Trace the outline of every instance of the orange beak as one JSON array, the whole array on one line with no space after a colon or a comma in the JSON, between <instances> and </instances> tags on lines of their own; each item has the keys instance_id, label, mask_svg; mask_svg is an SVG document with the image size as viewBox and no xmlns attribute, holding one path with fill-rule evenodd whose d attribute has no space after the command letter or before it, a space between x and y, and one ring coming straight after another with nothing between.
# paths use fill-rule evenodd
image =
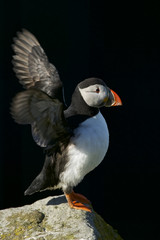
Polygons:
<instances>
[{"instance_id":1,"label":"orange beak","mask_svg":"<svg viewBox=\"0 0 160 240\"><path fill-rule=\"evenodd\" d=\"M111 106L121 106L122 104L122 102L120 98L117 93L116 93L112 90L111 89L112 96L113 94L114 101Z\"/></svg>"}]
</instances>

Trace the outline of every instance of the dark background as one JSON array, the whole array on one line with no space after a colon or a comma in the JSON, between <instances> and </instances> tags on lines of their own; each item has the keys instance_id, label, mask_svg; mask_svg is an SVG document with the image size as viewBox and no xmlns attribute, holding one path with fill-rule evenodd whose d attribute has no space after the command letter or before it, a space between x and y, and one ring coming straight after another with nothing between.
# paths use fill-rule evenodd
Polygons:
<instances>
[{"instance_id":1,"label":"dark background","mask_svg":"<svg viewBox=\"0 0 160 240\"><path fill-rule=\"evenodd\" d=\"M87 0L75 1L37 0L22 0L6 1L2 0L0 8L1 23L0 42L0 105L1 109L0 132L0 208L15 207L30 203L49 195L62 194L58 191L39 193L29 197L24 197L23 193L33 179L41 170L44 159L43 151L33 142L29 126L19 126L11 118L9 111L10 103L13 96L22 89L12 70L11 58L13 53L11 49L12 39L21 28L26 28L37 37L49 58L50 62L54 63L59 71L61 79L64 83L66 100L69 105L72 93L77 83L86 78L94 76L99 77L106 81L107 85L119 94L123 102L123 107L106 109L101 109L110 129L110 146L106 157L99 167L89 174L75 190L81 192L91 200L94 208L107 222L117 229L121 236L127 240L160 239L158 215L159 201L159 177L160 173L159 140L160 107L159 103L160 59L160 5L158 1L133 2L113 1L109 3L99 0L95 2Z\"/></svg>"}]
</instances>

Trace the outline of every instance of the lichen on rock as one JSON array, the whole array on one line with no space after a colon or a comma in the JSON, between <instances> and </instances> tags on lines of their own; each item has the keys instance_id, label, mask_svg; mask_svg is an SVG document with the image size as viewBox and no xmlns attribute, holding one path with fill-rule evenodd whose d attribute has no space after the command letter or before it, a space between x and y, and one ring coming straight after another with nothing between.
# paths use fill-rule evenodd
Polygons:
<instances>
[{"instance_id":1,"label":"lichen on rock","mask_svg":"<svg viewBox=\"0 0 160 240\"><path fill-rule=\"evenodd\" d=\"M91 213L80 210L70 209L65 199L64 194L60 196L46 198L38 201L32 204L17 208L12 208L0 211L0 240L62 240L122 240L118 233L108 224L94 211Z\"/></svg>"}]
</instances>

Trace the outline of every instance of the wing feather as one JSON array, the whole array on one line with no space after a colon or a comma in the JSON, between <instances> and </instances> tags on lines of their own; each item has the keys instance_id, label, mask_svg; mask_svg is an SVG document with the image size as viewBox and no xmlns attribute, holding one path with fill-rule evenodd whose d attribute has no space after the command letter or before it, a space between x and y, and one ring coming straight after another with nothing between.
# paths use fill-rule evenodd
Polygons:
<instances>
[{"instance_id":1,"label":"wing feather","mask_svg":"<svg viewBox=\"0 0 160 240\"><path fill-rule=\"evenodd\" d=\"M50 96L59 100L64 103L63 94L63 85L58 74L57 70L54 65L50 63L43 49L40 45L38 41L33 34L23 28L22 32L18 32L16 37L13 39L14 43L12 46L15 53L12 61L14 68L13 68L19 81L25 89L30 89L28 88L34 87L46 93Z\"/></svg>"},{"instance_id":2,"label":"wing feather","mask_svg":"<svg viewBox=\"0 0 160 240\"><path fill-rule=\"evenodd\" d=\"M32 134L35 141L39 146L48 148L51 146L60 146L61 143L68 143L70 138L72 134L70 129L68 126L66 121L64 117L64 113L63 104L57 99L53 99L43 92L37 89L32 89L31 89L18 93L13 100L11 107L11 113L16 122L20 124L31 124L32 128Z\"/></svg>"}]
</instances>

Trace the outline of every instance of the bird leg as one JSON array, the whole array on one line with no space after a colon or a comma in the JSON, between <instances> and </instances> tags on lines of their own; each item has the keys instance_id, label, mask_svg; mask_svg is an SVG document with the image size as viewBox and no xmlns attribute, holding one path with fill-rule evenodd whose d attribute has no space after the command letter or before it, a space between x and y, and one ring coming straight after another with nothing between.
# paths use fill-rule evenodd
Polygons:
<instances>
[{"instance_id":1,"label":"bird leg","mask_svg":"<svg viewBox=\"0 0 160 240\"><path fill-rule=\"evenodd\" d=\"M73 208L82 210L86 211L91 212L91 208L88 207L84 205L84 203L86 204L90 204L90 202L86 197L81 194L76 193L73 191L69 194L65 194L67 200L70 207Z\"/></svg>"}]
</instances>

